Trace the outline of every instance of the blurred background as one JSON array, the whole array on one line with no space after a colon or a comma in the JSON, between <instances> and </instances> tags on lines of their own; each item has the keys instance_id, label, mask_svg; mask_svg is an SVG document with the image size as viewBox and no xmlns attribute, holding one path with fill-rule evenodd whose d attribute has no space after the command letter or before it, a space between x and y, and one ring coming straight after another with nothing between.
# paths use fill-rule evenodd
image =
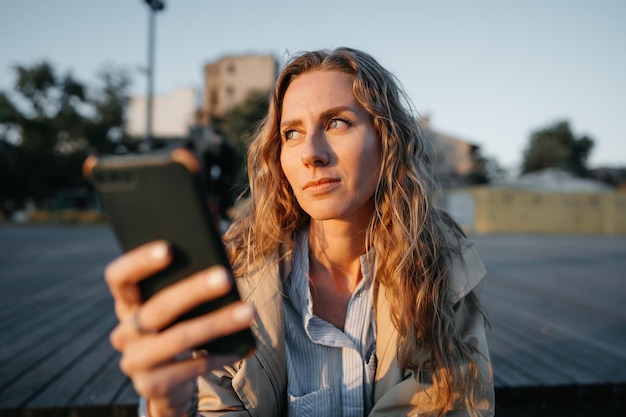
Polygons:
<instances>
[{"instance_id":1,"label":"blurred background","mask_svg":"<svg viewBox=\"0 0 626 417\"><path fill-rule=\"evenodd\" d=\"M82 176L81 165L88 154L140 152L184 146L195 151L202 163L202 180L214 211L220 213L225 227L246 184L245 153L256 125L265 113L269 91L284 63L298 51L349 46L369 52L398 77L412 101L442 189L435 202L450 212L472 237L489 272L483 300L493 328L488 333L499 416L622 416L626 399L626 309L624 285L626 254L626 48L626 2L618 0L501 2L488 0L434 2L421 0L272 1L76 0L0 0L0 414L10 416L136 416L137 394L118 368L119 356L109 343L109 333L116 323L112 302L102 276L106 264L120 253L97 198Z\"/></svg>"},{"instance_id":2,"label":"blurred background","mask_svg":"<svg viewBox=\"0 0 626 417\"><path fill-rule=\"evenodd\" d=\"M112 0L105 2L27 0L0 4L0 37L3 42L0 58L0 207L4 221L24 222L51 219L74 221L97 220L97 212L83 212L98 205L80 174L80 163L89 152L120 152L186 145L204 160L207 189L224 214L246 182L242 164L251 132L264 113L268 91L282 65L292 54L304 50L350 46L369 52L398 77L416 106L416 119L422 126L445 192L440 201L470 231L484 232L518 230L625 233L623 188L626 180L626 143L623 126L626 107L626 59L622 40L626 39L626 3L619 1L531 1L513 4L490 1L460 2L392 1L321 1L298 4L285 1L176 2ZM567 213L550 218L552 212Z\"/></svg>"}]
</instances>

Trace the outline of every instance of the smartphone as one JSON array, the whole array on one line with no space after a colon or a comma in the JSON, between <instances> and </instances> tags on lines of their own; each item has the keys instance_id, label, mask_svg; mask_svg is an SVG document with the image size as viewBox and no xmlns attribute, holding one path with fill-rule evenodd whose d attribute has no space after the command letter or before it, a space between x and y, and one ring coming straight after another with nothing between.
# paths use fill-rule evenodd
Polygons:
<instances>
[{"instance_id":1,"label":"smartphone","mask_svg":"<svg viewBox=\"0 0 626 417\"><path fill-rule=\"evenodd\" d=\"M98 157L93 155L86 159L83 168L83 174L93 185L100 198L120 247L124 251L128 251L145 243L162 239L168 241L172 248L173 260L167 268L138 283L144 302L160 290L194 273L215 265L222 265L232 272L216 221L209 208L208 201L201 185L198 162L192 153L182 148L171 151ZM247 355L255 348L255 340L249 328L197 347L215 354L230 354ZM177 322L205 314L241 299L234 282L231 291L223 297L201 305L180 317Z\"/></svg>"}]
</instances>

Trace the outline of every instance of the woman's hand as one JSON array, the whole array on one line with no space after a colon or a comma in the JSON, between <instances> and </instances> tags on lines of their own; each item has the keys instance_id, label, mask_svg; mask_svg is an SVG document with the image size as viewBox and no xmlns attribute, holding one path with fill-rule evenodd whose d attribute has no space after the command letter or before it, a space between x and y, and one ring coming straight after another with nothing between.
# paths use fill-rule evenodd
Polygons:
<instances>
[{"instance_id":1,"label":"woman's hand","mask_svg":"<svg viewBox=\"0 0 626 417\"><path fill-rule=\"evenodd\" d=\"M115 311L120 323L111 334L112 345L122 353L120 365L123 372L130 377L137 392L148 401L148 413L150 417L180 416L186 412L193 396L194 380L197 376L234 361L239 357L214 355L192 357L190 353L194 346L244 329L249 326L254 316L253 306L242 302L234 303L209 314L169 326L183 313L202 303L228 293L231 284L225 267L213 267L195 274L160 291L144 303L141 298L137 283L165 267L171 262L171 251L167 242L157 241L139 247L121 256L108 265L104 275L115 302Z\"/></svg>"}]
</instances>

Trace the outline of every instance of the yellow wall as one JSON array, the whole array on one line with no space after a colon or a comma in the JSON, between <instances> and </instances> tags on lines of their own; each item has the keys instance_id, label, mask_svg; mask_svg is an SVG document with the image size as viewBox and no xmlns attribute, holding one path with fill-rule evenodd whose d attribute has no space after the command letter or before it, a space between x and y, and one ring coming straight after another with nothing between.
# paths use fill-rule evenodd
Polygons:
<instances>
[{"instance_id":1,"label":"yellow wall","mask_svg":"<svg viewBox=\"0 0 626 417\"><path fill-rule=\"evenodd\" d=\"M473 224L462 224L467 230L479 233L517 232L532 233L575 233L606 234L626 234L626 193L610 192L589 193L551 192L538 192L483 187L451 191L447 195L458 193L468 194L474 206Z\"/></svg>"}]
</instances>

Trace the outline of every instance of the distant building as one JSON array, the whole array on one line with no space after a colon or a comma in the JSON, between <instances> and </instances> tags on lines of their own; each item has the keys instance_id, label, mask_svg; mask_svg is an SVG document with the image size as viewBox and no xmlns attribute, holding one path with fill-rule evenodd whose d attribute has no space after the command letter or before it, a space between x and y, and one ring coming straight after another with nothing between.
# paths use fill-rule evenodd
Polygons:
<instances>
[{"instance_id":1,"label":"distant building","mask_svg":"<svg viewBox=\"0 0 626 417\"><path fill-rule=\"evenodd\" d=\"M243 102L252 91L267 92L272 88L277 76L278 63L273 55L260 55L248 54L239 56L228 56L204 65L204 87L199 99L196 91L192 88L179 88L166 95L154 95L152 124L152 134L154 139L170 142L191 138L200 142L200 148L210 135L203 127L209 126L233 107ZM146 135L147 113L147 96L133 96L130 100L127 116L127 133L132 137L143 139Z\"/></svg>"},{"instance_id":2,"label":"distant building","mask_svg":"<svg viewBox=\"0 0 626 417\"><path fill-rule=\"evenodd\" d=\"M168 95L153 95L152 135L154 138L169 139L183 139L188 137L189 133L195 122L196 106L196 91L192 87L178 88ZM132 137L139 139L145 138L147 125L147 96L132 96L130 100L127 117L127 133Z\"/></svg>"},{"instance_id":3,"label":"distant building","mask_svg":"<svg viewBox=\"0 0 626 417\"><path fill-rule=\"evenodd\" d=\"M217 61L206 64L204 70L204 95L199 122L202 126L209 124L214 120L223 117L226 112L235 106L243 102L252 91L270 91L276 81L278 66L276 59L273 55L257 55L249 54L240 56L229 56L222 58Z\"/></svg>"},{"instance_id":4,"label":"distant building","mask_svg":"<svg viewBox=\"0 0 626 417\"><path fill-rule=\"evenodd\" d=\"M418 121L427 142L427 151L438 174L442 185L447 188L471 184L476 182L476 174L482 169L480 158L480 146L467 142L453 136L436 131L431 128L429 116L423 116Z\"/></svg>"},{"instance_id":5,"label":"distant building","mask_svg":"<svg viewBox=\"0 0 626 417\"><path fill-rule=\"evenodd\" d=\"M612 191L614 188L603 182L590 178L580 178L569 172L559 168L546 168L546 169L535 171L521 175L519 177L506 180L493 186L503 189L522 190L537 192L562 192L560 193L575 192L588 193Z\"/></svg>"},{"instance_id":6,"label":"distant building","mask_svg":"<svg viewBox=\"0 0 626 417\"><path fill-rule=\"evenodd\" d=\"M600 181L613 187L617 189L622 192L626 192L626 167L601 167L593 169L590 173L590 177L596 180Z\"/></svg>"}]
</instances>

